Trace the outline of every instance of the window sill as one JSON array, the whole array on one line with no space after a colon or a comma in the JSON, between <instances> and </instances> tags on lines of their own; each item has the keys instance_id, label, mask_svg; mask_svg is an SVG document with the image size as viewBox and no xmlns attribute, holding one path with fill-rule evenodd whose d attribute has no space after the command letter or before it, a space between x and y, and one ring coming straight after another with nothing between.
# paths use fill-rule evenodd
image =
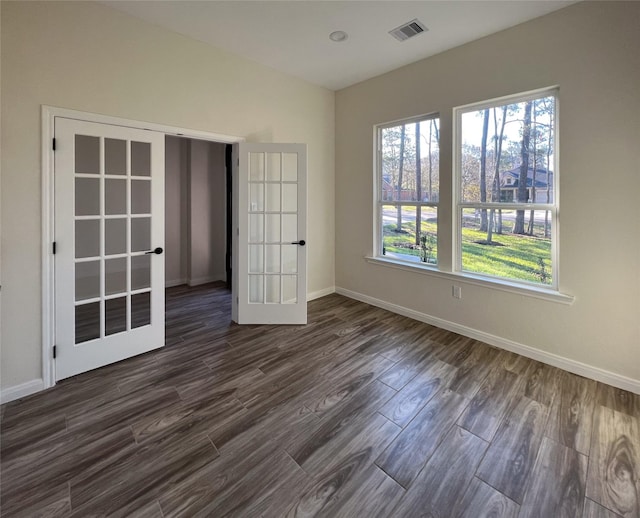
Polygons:
<instances>
[{"instance_id":1,"label":"window sill","mask_svg":"<svg viewBox=\"0 0 640 518\"><path fill-rule=\"evenodd\" d=\"M435 266L429 266L418 263L414 264L410 262L386 258L378 257L366 256L365 260L372 264L413 272L448 280L521 295L527 296L561 304L569 305L573 304L575 297L550 289L513 283L505 280L491 279L481 276L467 273L451 272L445 272L437 270Z\"/></svg>"}]
</instances>

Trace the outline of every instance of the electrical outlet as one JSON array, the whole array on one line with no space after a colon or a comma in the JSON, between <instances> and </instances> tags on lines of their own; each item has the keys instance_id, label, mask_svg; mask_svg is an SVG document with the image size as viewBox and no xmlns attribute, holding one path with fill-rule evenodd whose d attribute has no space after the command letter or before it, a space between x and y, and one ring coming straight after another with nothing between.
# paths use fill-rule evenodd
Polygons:
<instances>
[{"instance_id":1,"label":"electrical outlet","mask_svg":"<svg viewBox=\"0 0 640 518\"><path fill-rule=\"evenodd\" d=\"M457 299L461 299L462 298L461 287L459 286L454 286L456 285L452 286L452 296Z\"/></svg>"}]
</instances>

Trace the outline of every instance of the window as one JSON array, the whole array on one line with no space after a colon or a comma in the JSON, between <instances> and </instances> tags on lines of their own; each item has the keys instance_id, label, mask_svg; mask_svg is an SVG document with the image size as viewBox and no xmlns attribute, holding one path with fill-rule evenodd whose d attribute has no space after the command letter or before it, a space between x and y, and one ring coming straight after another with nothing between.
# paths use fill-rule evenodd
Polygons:
<instances>
[{"instance_id":1,"label":"window","mask_svg":"<svg viewBox=\"0 0 640 518\"><path fill-rule=\"evenodd\" d=\"M468 281L555 300L565 300L566 296L558 293L558 216L557 89L546 89L453 108L453 138L442 139L447 144L452 141L452 148L442 150L453 155L451 175L443 171L443 192L453 192L440 200L440 119L438 115L429 115L376 126L376 193L374 215L374 256L368 260L405 269L417 267L427 275L466 277ZM452 219L438 222L438 212L452 215ZM438 254L438 246L446 248L446 253Z\"/></svg>"},{"instance_id":2,"label":"window","mask_svg":"<svg viewBox=\"0 0 640 518\"><path fill-rule=\"evenodd\" d=\"M490 103L481 103L454 110L456 130L454 185L456 202L455 215L456 271L496 278L551 287L557 287L556 235L557 213L557 172L556 161L557 92L553 89L541 93L517 96Z\"/></svg>"},{"instance_id":3,"label":"window","mask_svg":"<svg viewBox=\"0 0 640 518\"><path fill-rule=\"evenodd\" d=\"M377 127L377 148L378 152L377 169L378 184L377 195L377 214L378 250L377 255L383 255L390 258L426 265L437 265L438 204L439 200L439 119L435 116L426 116L421 118L413 119Z\"/></svg>"}]
</instances>

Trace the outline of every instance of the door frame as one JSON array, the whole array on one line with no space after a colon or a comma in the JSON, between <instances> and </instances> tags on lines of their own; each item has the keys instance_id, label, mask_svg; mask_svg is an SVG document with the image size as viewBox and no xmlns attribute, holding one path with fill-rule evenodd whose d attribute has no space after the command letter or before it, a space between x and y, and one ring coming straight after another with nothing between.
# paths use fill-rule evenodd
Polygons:
<instances>
[{"instance_id":1,"label":"door frame","mask_svg":"<svg viewBox=\"0 0 640 518\"><path fill-rule=\"evenodd\" d=\"M60 117L104 124L149 130L169 135L228 144L246 141L244 137L221 134L211 132L117 117L45 105L41 105L41 257L42 291L41 295L42 339L42 371L43 389L47 389L55 385L55 362L53 356L53 350L55 338L55 275L53 255L53 249L55 222L54 206L55 187L54 176L55 152L53 148L53 140L55 133L55 118ZM238 192L234 191L232 196L234 203L237 203Z\"/></svg>"}]
</instances>

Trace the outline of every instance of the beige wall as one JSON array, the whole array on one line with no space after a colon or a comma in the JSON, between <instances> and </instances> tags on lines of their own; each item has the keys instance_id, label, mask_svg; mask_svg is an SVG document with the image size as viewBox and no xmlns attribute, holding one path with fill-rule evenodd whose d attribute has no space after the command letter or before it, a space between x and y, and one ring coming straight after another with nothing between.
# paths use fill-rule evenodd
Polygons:
<instances>
[{"instance_id":1,"label":"beige wall","mask_svg":"<svg viewBox=\"0 0 640 518\"><path fill-rule=\"evenodd\" d=\"M1 22L2 200L2 242L1 387L12 387L41 378L41 243L40 108L42 104L243 137L250 141L308 143L309 163L309 249L308 290L312 292L334 286L334 93L138 20L95 2L1 2Z\"/></svg>"},{"instance_id":2,"label":"beige wall","mask_svg":"<svg viewBox=\"0 0 640 518\"><path fill-rule=\"evenodd\" d=\"M637 201L640 191L640 3L584 2L343 90L336 94L336 286L489 334L640 381L640 214ZM451 298L452 281L368 264L363 257L372 253L373 169L372 137L374 124L439 111L441 118L441 199L451 199L452 108L460 105L559 84L560 164L560 291L576 296L574 304L569 306L462 283L462 301ZM439 260L446 267L451 265L451 211L442 209L438 219L443 237Z\"/></svg>"}]
</instances>

